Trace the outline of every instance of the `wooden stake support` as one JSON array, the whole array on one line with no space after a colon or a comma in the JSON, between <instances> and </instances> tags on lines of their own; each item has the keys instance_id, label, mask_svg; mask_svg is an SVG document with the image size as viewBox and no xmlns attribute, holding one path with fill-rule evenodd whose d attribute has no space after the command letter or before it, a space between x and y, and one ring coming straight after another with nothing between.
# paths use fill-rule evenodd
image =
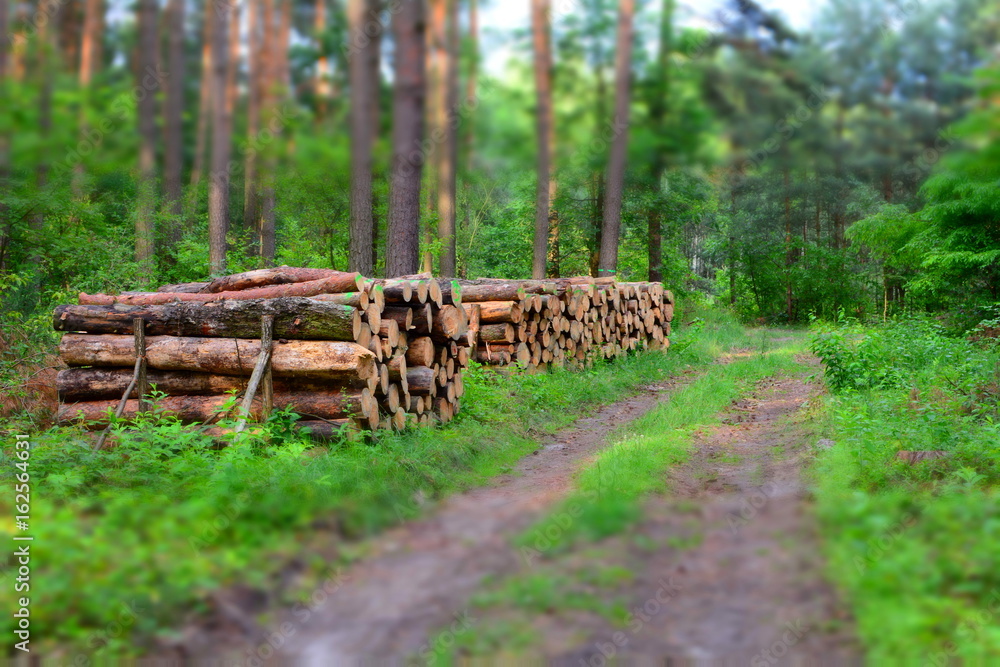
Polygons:
<instances>
[{"instance_id":1,"label":"wooden stake support","mask_svg":"<svg viewBox=\"0 0 1000 667\"><path fill-rule=\"evenodd\" d=\"M124 412L127 402L133 391L138 388L139 406L140 413L149 409L143 398L148 390L147 381L145 329L144 320L136 317L133 321L133 327L135 339L135 349L136 359L132 378L124 393L114 414L114 418L102 432L95 445L94 450L96 452L102 449L110 432L114 425Z\"/></svg>"},{"instance_id":2,"label":"wooden stake support","mask_svg":"<svg viewBox=\"0 0 1000 667\"><path fill-rule=\"evenodd\" d=\"M245 430L254 398L265 374L269 375L270 363L273 341L272 342L274 320L273 315L263 315L262 320L262 333L260 351L245 394L239 413L239 418L234 432L239 433ZM265 386L265 409L269 408L273 402L273 388L269 393L268 388L272 383L268 380Z\"/></svg>"}]
</instances>

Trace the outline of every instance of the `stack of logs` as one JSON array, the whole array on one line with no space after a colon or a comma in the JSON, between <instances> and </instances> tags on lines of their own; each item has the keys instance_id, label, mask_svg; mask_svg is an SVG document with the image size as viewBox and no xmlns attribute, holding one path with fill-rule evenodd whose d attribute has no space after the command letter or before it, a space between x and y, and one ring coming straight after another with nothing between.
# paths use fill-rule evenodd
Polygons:
<instances>
[{"instance_id":1,"label":"stack of logs","mask_svg":"<svg viewBox=\"0 0 1000 667\"><path fill-rule=\"evenodd\" d=\"M442 280L423 274L388 280L367 280L358 274L322 269L279 267L226 276L207 282L164 286L154 293L80 294L79 305L59 306L54 313L54 329L64 332L59 353L69 368L59 373L60 423L82 422L97 429L112 421L112 414L130 418L150 408L144 399L152 389L157 408L175 413L182 421L210 424L228 415L262 420L274 409L288 409L299 416L298 425L321 435L340 428L388 429L450 421L457 412L464 389L462 372L473 359L492 366L520 363L532 370L552 365L583 366L600 357L613 358L639 347L665 346L673 313L673 296L658 283L618 283L613 279L573 278L544 281Z\"/></svg>"},{"instance_id":2,"label":"stack of logs","mask_svg":"<svg viewBox=\"0 0 1000 667\"><path fill-rule=\"evenodd\" d=\"M300 416L299 425L322 435L345 425L373 430L449 421L456 413L464 390L461 371L470 363L476 331L470 332L457 284L432 279L429 274L377 281L366 280L358 274L319 269L280 267L227 276L209 282L163 286L156 293L80 294L79 305L58 306L54 314L54 329L65 332L60 345L60 357L70 368L59 373L60 423L82 421L92 428L103 427L118 406L120 416L132 417L147 407L138 398L146 395L138 386L122 397L138 370L136 322L144 339L144 384L155 391L156 405L187 422L211 423L235 411L233 396L245 393L265 339L270 347L269 372L244 416L260 419L273 409L288 408ZM261 327L265 318L272 322L273 345Z\"/></svg>"},{"instance_id":3,"label":"stack of logs","mask_svg":"<svg viewBox=\"0 0 1000 667\"><path fill-rule=\"evenodd\" d=\"M658 348L667 345L673 316L673 295L658 283L620 283L611 278L597 279L585 277L542 281L511 281L481 280L462 283L464 302L481 301L480 324L476 357L479 362L492 365L506 365L519 362L530 370L546 366L587 366L596 358L612 359L640 347Z\"/></svg>"}]
</instances>

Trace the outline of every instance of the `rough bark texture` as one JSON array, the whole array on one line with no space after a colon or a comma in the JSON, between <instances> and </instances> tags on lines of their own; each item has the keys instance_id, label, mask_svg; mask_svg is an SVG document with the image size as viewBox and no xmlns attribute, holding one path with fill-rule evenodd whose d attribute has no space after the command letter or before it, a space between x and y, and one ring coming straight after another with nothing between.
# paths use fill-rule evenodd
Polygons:
<instances>
[{"instance_id":1,"label":"rough bark texture","mask_svg":"<svg viewBox=\"0 0 1000 667\"><path fill-rule=\"evenodd\" d=\"M204 303L232 299L242 300L251 299L271 299L285 297L307 297L327 293L341 293L359 290L364 284L364 279L356 274L343 274L340 276L305 282L210 294L204 293L138 293L117 295L107 295L101 294L89 295L82 292L79 296L79 304L84 305L109 305L117 303L128 305L153 305L170 303L176 301L188 301Z\"/></svg>"},{"instance_id":2,"label":"rough bark texture","mask_svg":"<svg viewBox=\"0 0 1000 667\"><path fill-rule=\"evenodd\" d=\"M498 301L496 302L483 302L479 303L480 309L480 321L482 325L508 322L516 324L522 321L523 317L523 313L520 303L513 301Z\"/></svg>"},{"instance_id":3,"label":"rough bark texture","mask_svg":"<svg viewBox=\"0 0 1000 667\"><path fill-rule=\"evenodd\" d=\"M536 105L537 178L532 273L532 278L539 279L545 278L548 255L549 225L552 203L551 199L552 159L554 125L552 99L552 62L550 16L551 8L549 0L531 0L531 14L533 38Z\"/></svg>"},{"instance_id":4,"label":"rough bark texture","mask_svg":"<svg viewBox=\"0 0 1000 667\"><path fill-rule=\"evenodd\" d=\"M199 184L204 173L207 160L208 133L211 119L213 94L212 89L213 76L212 53L213 48L212 44L214 31L213 25L213 3L205 3L205 10L203 18L201 54L201 64L198 113L193 167L191 174L191 185Z\"/></svg>"},{"instance_id":5,"label":"rough bark texture","mask_svg":"<svg viewBox=\"0 0 1000 667\"><path fill-rule=\"evenodd\" d=\"M299 414L313 418L330 419L377 414L377 404L366 389L359 392L275 392L274 397L274 407L278 409L290 408ZM173 413L183 422L204 422L213 420L231 398L227 395L211 396L167 396L158 402L159 409ZM96 422L95 426L107 423L108 409L114 410L118 402L113 400L95 400L63 404L60 408L58 419L61 423L74 422L81 418ZM129 418L135 416L139 407L138 400L128 400L122 417ZM250 416L255 419L262 417L262 401L259 396L253 403Z\"/></svg>"},{"instance_id":6,"label":"rough bark texture","mask_svg":"<svg viewBox=\"0 0 1000 667\"><path fill-rule=\"evenodd\" d=\"M279 285L329 279L339 279L347 281L347 284L355 284L358 274L342 272L330 269L314 269L283 266L277 268L256 270L220 277L210 282L204 291L212 293L243 290L273 285Z\"/></svg>"},{"instance_id":7,"label":"rough bark texture","mask_svg":"<svg viewBox=\"0 0 1000 667\"><path fill-rule=\"evenodd\" d=\"M231 147L230 125L226 95L230 22L233 11L229 5L218 4L212 20L212 65L211 69L212 111L212 142L208 205L209 211L209 242L210 268L213 274L223 274L226 268L227 234L229 222L229 191L230 179L229 166Z\"/></svg>"},{"instance_id":8,"label":"rough bark texture","mask_svg":"<svg viewBox=\"0 0 1000 667\"><path fill-rule=\"evenodd\" d=\"M86 0L84 15L84 22L81 33L80 57L78 78L82 87L90 86L94 75L99 69L102 58L102 34L101 27L104 8L101 0ZM8 3L4 2L0 13L6 10ZM0 34L7 35L9 30L5 27Z\"/></svg>"},{"instance_id":9,"label":"rough bark texture","mask_svg":"<svg viewBox=\"0 0 1000 667\"><path fill-rule=\"evenodd\" d=\"M615 83L615 109L611 124L612 140L607 173L607 183L604 203L598 272L601 277L616 274L617 266L622 204L628 136L630 96L631 55L632 51L634 0L622 0L619 6Z\"/></svg>"},{"instance_id":10,"label":"rough bark texture","mask_svg":"<svg viewBox=\"0 0 1000 667\"><path fill-rule=\"evenodd\" d=\"M425 23L424 0L401 0L399 10L392 19L396 50L394 66L395 78L393 97L393 151L386 253L386 276L391 278L416 272L419 266L420 199L422 167L426 157L422 149L426 82L425 37L426 27Z\"/></svg>"},{"instance_id":11,"label":"rough bark texture","mask_svg":"<svg viewBox=\"0 0 1000 667\"><path fill-rule=\"evenodd\" d=\"M59 372L56 379L56 386L61 402L115 399L120 398L134 376L132 370L121 368L69 368ZM195 372L150 370L147 375L147 382L158 391L171 396L195 396L218 395L233 391L241 392L246 388L248 377L217 375ZM375 384L373 376L366 380L340 382L291 378L279 378L274 381L274 391L279 392L326 392L335 393L344 390L355 392L364 389L374 392Z\"/></svg>"},{"instance_id":12,"label":"rough bark texture","mask_svg":"<svg viewBox=\"0 0 1000 667\"><path fill-rule=\"evenodd\" d=\"M251 146L256 146L260 125L260 109L265 89L265 64L269 59L265 49L267 19L262 0L247 0L248 20L248 50L247 59L248 79L247 102L247 138ZM259 184L257 169L259 156L257 150L246 150L244 157L244 197L243 204L244 226L254 231L250 236L248 255L258 255L260 251L259 229L260 209Z\"/></svg>"},{"instance_id":13,"label":"rough bark texture","mask_svg":"<svg viewBox=\"0 0 1000 667\"><path fill-rule=\"evenodd\" d=\"M374 118L376 114L378 81L372 77L373 63L377 56L378 41L368 37L365 32L365 25L371 18L370 14L375 4L375 0L348 0L349 35L354 42L350 46L349 67L351 110L350 114L351 136L350 235L348 261L350 269L368 275L372 274L373 217L372 212L372 150L375 131Z\"/></svg>"},{"instance_id":14,"label":"rough bark texture","mask_svg":"<svg viewBox=\"0 0 1000 667\"><path fill-rule=\"evenodd\" d=\"M443 135L441 144L438 148L437 173L437 188L438 238L442 244L439 259L439 275L453 278L456 274L457 255L456 236L457 125L454 117L457 112L458 94L457 67L458 56L457 19L457 0L440 0L441 10L444 14L439 27L435 18L435 26L441 31L440 42L436 34L437 56L440 60L437 69L440 79L437 116Z\"/></svg>"},{"instance_id":15,"label":"rough bark texture","mask_svg":"<svg viewBox=\"0 0 1000 667\"><path fill-rule=\"evenodd\" d=\"M154 267L155 204L157 192L156 179L156 96L161 84L157 70L158 65L157 22L158 8L156 0L140 0L138 8L139 45L136 89L144 92L138 98L138 108L140 140L139 163L139 185L138 204L135 219L135 258L145 279L152 278Z\"/></svg>"},{"instance_id":16,"label":"rough bark texture","mask_svg":"<svg viewBox=\"0 0 1000 667\"><path fill-rule=\"evenodd\" d=\"M279 299L241 301L235 300L210 303L180 303L144 306L91 306L65 305L55 308L53 326L56 331L104 334L132 334L132 318L143 318L147 335L200 336L214 336L230 338L259 338L261 315L274 315L274 337L278 339L331 340L354 341L359 336L361 321L359 311L348 306L311 300L307 298L285 298Z\"/></svg>"},{"instance_id":17,"label":"rough bark texture","mask_svg":"<svg viewBox=\"0 0 1000 667\"><path fill-rule=\"evenodd\" d=\"M649 106L650 121L655 135L665 137L667 112L670 90L670 56L673 46L673 10L675 0L664 0L661 17L660 34L656 73ZM648 234L648 280L656 282L662 281L662 217L659 201L655 201L647 214ZM654 192L659 196L662 192L662 183L666 168L666 154L661 148L653 151L650 163L650 175Z\"/></svg>"},{"instance_id":18,"label":"rough bark texture","mask_svg":"<svg viewBox=\"0 0 1000 667\"><path fill-rule=\"evenodd\" d=\"M159 336L147 338L147 357L149 368L161 370L205 372L226 375L250 375L260 347L258 340L190 337ZM318 378L356 378L365 379L375 372L375 357L370 351L354 343L334 341L288 341L276 345L272 357L272 369L276 377L304 376ZM129 367L135 363L133 336L107 335L65 334L60 344L60 356L69 366L96 366Z\"/></svg>"},{"instance_id":19,"label":"rough bark texture","mask_svg":"<svg viewBox=\"0 0 1000 667\"><path fill-rule=\"evenodd\" d=\"M184 89L185 77L185 55L184 48L185 0L169 0L167 5L168 43L168 61L166 98L164 110L164 185L168 212L178 217L182 212L182 181L184 141L183 136ZM182 227L176 219L172 224L168 237L173 245L180 240Z\"/></svg>"},{"instance_id":20,"label":"rough bark texture","mask_svg":"<svg viewBox=\"0 0 1000 667\"><path fill-rule=\"evenodd\" d=\"M518 282L492 282L484 284L478 284L462 280L462 303L472 303L488 301L518 301L524 298L527 290Z\"/></svg>"}]
</instances>

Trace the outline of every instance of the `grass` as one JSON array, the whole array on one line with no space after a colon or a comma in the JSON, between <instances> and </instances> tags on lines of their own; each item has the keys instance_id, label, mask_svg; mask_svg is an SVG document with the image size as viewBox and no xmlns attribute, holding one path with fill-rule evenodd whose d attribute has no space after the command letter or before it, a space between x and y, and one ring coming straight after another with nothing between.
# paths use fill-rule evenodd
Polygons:
<instances>
[{"instance_id":1,"label":"grass","mask_svg":"<svg viewBox=\"0 0 1000 667\"><path fill-rule=\"evenodd\" d=\"M118 448L94 454L80 431L55 428L33 436L31 453L33 562L32 585L34 648L44 652L72 651L110 656L140 654L157 638L168 636L183 618L207 611L212 591L237 582L273 591L280 572L290 563L305 559L310 577L319 578L354 554L361 539L416 515L449 493L485 482L534 449L539 437L606 403L620 399L638 387L704 367L743 332L735 323L724 319L691 327L669 352L647 352L584 372L505 376L480 367L468 373L461 417L442 429L377 435L367 442L339 442L320 447L289 432L287 415L278 415L263 428L219 451L206 436L163 415L152 416L137 430L120 432ZM8 560L0 600L13 603L12 566ZM9 481L15 471L8 449L1 468ZM124 613L130 621L114 633L107 632ZM303 543L323 543L321 553L310 555ZM3 632L11 631L12 618L0 621ZM15 526L7 524L0 531L12 535ZM285 592L289 602L299 593Z\"/></svg>"},{"instance_id":2,"label":"grass","mask_svg":"<svg viewBox=\"0 0 1000 667\"><path fill-rule=\"evenodd\" d=\"M918 661L941 666L955 660L985 665L1000 657L1000 452L1000 427L997 422L997 352L948 335L929 322L908 321L871 329L849 323L817 332L815 346L828 363L827 378L835 392L826 405L826 435L837 444L818 452L814 472L818 516L822 523L830 575L844 594L856 615L858 632L871 661ZM946 451L947 459L911 465L896 460L896 451Z\"/></svg>"}]
</instances>

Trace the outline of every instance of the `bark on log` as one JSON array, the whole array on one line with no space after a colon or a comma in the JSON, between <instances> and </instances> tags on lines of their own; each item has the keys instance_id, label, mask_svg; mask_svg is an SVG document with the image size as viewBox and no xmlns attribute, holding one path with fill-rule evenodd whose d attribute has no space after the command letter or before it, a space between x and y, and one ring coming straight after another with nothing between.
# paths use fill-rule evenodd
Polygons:
<instances>
[{"instance_id":1,"label":"bark on log","mask_svg":"<svg viewBox=\"0 0 1000 667\"><path fill-rule=\"evenodd\" d=\"M320 393L306 392L274 393L274 407L280 409L290 408L298 414L308 417L330 419L369 415L377 412L377 403L371 393L366 390L351 392L324 392ZM214 418L227 402L232 403L232 395L210 396L175 396L161 398L157 403L157 409L173 413L183 422L205 422ZM60 423L70 423L79 420L81 412L84 420L105 425L108 421L108 412L116 407L118 401L103 400L61 404L57 418ZM123 418L135 417L139 404L137 400L128 400ZM254 400L250 414L252 418L259 419L261 415L262 399L258 397Z\"/></svg>"},{"instance_id":2,"label":"bark on log","mask_svg":"<svg viewBox=\"0 0 1000 667\"><path fill-rule=\"evenodd\" d=\"M145 321L147 335L196 336L235 338L260 338L260 317L270 314L275 318L275 339L326 340L355 341L361 331L361 316L357 310L349 306L306 298L283 298L271 300L227 301L208 303L174 303L162 305L132 306L117 304L107 306L67 305L57 307L52 318L55 331L83 331L96 334L132 334L132 319L140 318Z\"/></svg>"},{"instance_id":3,"label":"bark on log","mask_svg":"<svg viewBox=\"0 0 1000 667\"><path fill-rule=\"evenodd\" d=\"M435 394L437 373L432 368L425 366L407 367L406 374L409 392L411 395L426 396Z\"/></svg>"},{"instance_id":4,"label":"bark on log","mask_svg":"<svg viewBox=\"0 0 1000 667\"><path fill-rule=\"evenodd\" d=\"M160 293L203 293L207 291L206 289L210 283L208 282L192 282L188 283L185 283L160 286L156 291Z\"/></svg>"},{"instance_id":5,"label":"bark on log","mask_svg":"<svg viewBox=\"0 0 1000 667\"><path fill-rule=\"evenodd\" d=\"M231 291L239 291L273 285L291 284L335 278L343 279L349 284L353 282L357 274L341 272L329 269L317 269L282 266L283 267L261 269L219 277L210 282L205 291L211 293L217 293Z\"/></svg>"},{"instance_id":6,"label":"bark on log","mask_svg":"<svg viewBox=\"0 0 1000 667\"><path fill-rule=\"evenodd\" d=\"M150 369L205 372L226 375L250 375L261 345L256 340L158 336L147 339L147 358ZM370 351L354 343L334 341L285 341L275 345L271 366L276 377L302 376L320 378L355 378L366 379L375 372L375 357ZM129 367L134 361L133 339L129 336L103 335L65 334L60 344L60 356L69 366L96 366Z\"/></svg>"},{"instance_id":7,"label":"bark on log","mask_svg":"<svg viewBox=\"0 0 1000 667\"><path fill-rule=\"evenodd\" d=\"M132 378L132 371L124 368L72 368L62 370L56 376L56 386L60 400L66 402L110 399L120 397ZM219 395L234 391L241 392L246 388L248 377L179 371L162 371L151 369L147 375L148 384L157 391L170 396L195 395ZM368 389L374 393L378 379L374 375L364 380L327 381L299 378L275 378L274 391L279 392L303 391L310 392L338 392L343 389L352 390Z\"/></svg>"},{"instance_id":8,"label":"bark on log","mask_svg":"<svg viewBox=\"0 0 1000 667\"><path fill-rule=\"evenodd\" d=\"M97 294L91 295L82 292L79 297L80 305L110 305L118 303L128 305L154 305L170 303L177 301L188 301L205 303L230 299L237 300L262 299L271 299L287 297L307 297L321 294L359 291L364 286L364 279L358 274L341 274L346 277L335 277L314 281L234 291L204 294L168 293L149 293L114 295Z\"/></svg>"},{"instance_id":9,"label":"bark on log","mask_svg":"<svg viewBox=\"0 0 1000 667\"><path fill-rule=\"evenodd\" d=\"M477 303L487 301L521 301L526 294L525 290L519 282L493 282L481 283L477 281L456 281L462 289L462 304Z\"/></svg>"},{"instance_id":10,"label":"bark on log","mask_svg":"<svg viewBox=\"0 0 1000 667\"><path fill-rule=\"evenodd\" d=\"M360 291L331 294L321 294L310 297L314 300L323 302L332 303L348 306L362 310L366 309L373 303L372 294L367 291Z\"/></svg>"},{"instance_id":11,"label":"bark on log","mask_svg":"<svg viewBox=\"0 0 1000 667\"><path fill-rule=\"evenodd\" d=\"M467 324L464 315L464 311L453 306L444 306L435 314L432 330L432 338L448 340L458 340L463 334L467 333Z\"/></svg>"},{"instance_id":12,"label":"bark on log","mask_svg":"<svg viewBox=\"0 0 1000 667\"><path fill-rule=\"evenodd\" d=\"M480 303L480 319L481 325L506 322L517 324L521 322L523 318L523 312L519 303L514 301L491 301Z\"/></svg>"},{"instance_id":13,"label":"bark on log","mask_svg":"<svg viewBox=\"0 0 1000 667\"><path fill-rule=\"evenodd\" d=\"M426 336L430 334L434 325L435 318L433 308L430 304L425 304L412 309L412 329L414 333L420 336Z\"/></svg>"},{"instance_id":14,"label":"bark on log","mask_svg":"<svg viewBox=\"0 0 1000 667\"><path fill-rule=\"evenodd\" d=\"M489 324L481 326L479 336L479 341L487 343L514 343L515 339L515 329L513 325L509 323L498 323L496 324Z\"/></svg>"},{"instance_id":15,"label":"bark on log","mask_svg":"<svg viewBox=\"0 0 1000 667\"><path fill-rule=\"evenodd\" d=\"M385 308L382 312L383 323L388 319L396 322L400 332L406 332L413 328L414 310L410 308L401 306L391 306Z\"/></svg>"}]
</instances>

